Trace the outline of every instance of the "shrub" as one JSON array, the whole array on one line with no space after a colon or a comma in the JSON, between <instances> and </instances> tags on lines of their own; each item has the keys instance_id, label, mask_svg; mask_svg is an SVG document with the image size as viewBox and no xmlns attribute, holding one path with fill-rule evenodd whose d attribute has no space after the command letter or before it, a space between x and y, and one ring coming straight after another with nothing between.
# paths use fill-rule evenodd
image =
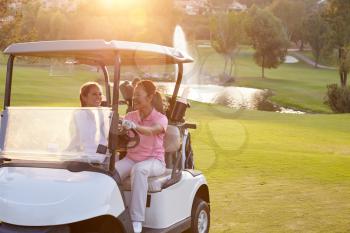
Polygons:
<instances>
[{"instance_id":1,"label":"shrub","mask_svg":"<svg viewBox=\"0 0 350 233\"><path fill-rule=\"evenodd\" d=\"M270 90L264 90L264 91L256 93L253 98L253 103L255 107L255 109L263 111L279 111L280 109L279 107L269 100L269 98L273 96L275 94Z\"/></svg>"},{"instance_id":2,"label":"shrub","mask_svg":"<svg viewBox=\"0 0 350 233\"><path fill-rule=\"evenodd\" d=\"M331 84L327 86L327 94L325 98L325 104L326 104L330 107L333 112L338 113L350 113L350 87L341 87L336 84Z\"/></svg>"}]
</instances>

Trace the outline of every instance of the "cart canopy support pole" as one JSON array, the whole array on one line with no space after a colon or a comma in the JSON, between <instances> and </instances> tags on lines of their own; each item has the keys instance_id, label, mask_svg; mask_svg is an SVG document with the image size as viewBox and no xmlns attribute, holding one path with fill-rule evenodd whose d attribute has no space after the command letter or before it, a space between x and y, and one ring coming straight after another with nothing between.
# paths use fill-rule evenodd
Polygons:
<instances>
[{"instance_id":1,"label":"cart canopy support pole","mask_svg":"<svg viewBox=\"0 0 350 233\"><path fill-rule=\"evenodd\" d=\"M182 81L183 73L183 65L182 63L178 63L178 73L176 82L173 94L171 100L169 109L171 110L169 111L168 112L168 118L170 119L175 106L176 101L180 86Z\"/></svg>"},{"instance_id":2,"label":"cart canopy support pole","mask_svg":"<svg viewBox=\"0 0 350 233\"><path fill-rule=\"evenodd\" d=\"M104 64L101 64L101 66L104 76L105 80L105 84L106 96L107 106L110 107L111 105L111 94L110 89L109 74L107 68Z\"/></svg>"},{"instance_id":3,"label":"cart canopy support pole","mask_svg":"<svg viewBox=\"0 0 350 233\"><path fill-rule=\"evenodd\" d=\"M13 68L14 60L15 56L14 55L10 55L8 59L7 66L6 80L5 89L5 93L4 104L3 109L5 110L6 107L10 106L11 100L11 96L12 80Z\"/></svg>"},{"instance_id":4,"label":"cart canopy support pole","mask_svg":"<svg viewBox=\"0 0 350 233\"><path fill-rule=\"evenodd\" d=\"M111 154L109 169L112 172L116 171L115 170L116 151L118 144L118 129L119 115L118 111L119 95L120 72L120 68L121 62L119 54L117 52L114 68L114 78L113 93L112 112L113 110L112 120L111 127L110 125L109 138L108 147L111 153Z\"/></svg>"}]
</instances>

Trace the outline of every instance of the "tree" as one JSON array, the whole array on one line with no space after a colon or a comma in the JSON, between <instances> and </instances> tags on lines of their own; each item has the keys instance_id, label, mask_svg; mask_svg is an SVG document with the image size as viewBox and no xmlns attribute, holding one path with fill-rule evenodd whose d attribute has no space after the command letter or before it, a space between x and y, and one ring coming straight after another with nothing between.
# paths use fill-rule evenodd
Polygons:
<instances>
[{"instance_id":1,"label":"tree","mask_svg":"<svg viewBox=\"0 0 350 233\"><path fill-rule=\"evenodd\" d=\"M0 45L2 49L11 43L21 41L38 40L73 39L92 39L101 38L106 40L110 40L114 39L119 40L141 41L150 42L168 45L172 45L172 38L178 15L174 13L173 0L154 0L120 1L82 0L72 0L65 4L60 1L50 1L49 4L43 4L43 0L0 0Z\"/></svg>"},{"instance_id":2,"label":"tree","mask_svg":"<svg viewBox=\"0 0 350 233\"><path fill-rule=\"evenodd\" d=\"M21 10L22 12L21 28L21 33L22 35L26 35L32 37L31 39L36 39L37 35L37 30L35 26L39 9L40 9L40 5L41 3L37 0L31 0L33 1L29 1L23 5Z\"/></svg>"},{"instance_id":3,"label":"tree","mask_svg":"<svg viewBox=\"0 0 350 233\"><path fill-rule=\"evenodd\" d=\"M232 71L235 60L235 57L238 51L238 47L240 42L241 42L242 36L244 32L243 27L243 13L235 12L231 12L227 14L221 14L213 16L211 23L211 42L212 46L219 54L223 55L225 60L224 73L226 76L228 62L230 61L230 69L228 75L232 77Z\"/></svg>"},{"instance_id":4,"label":"tree","mask_svg":"<svg viewBox=\"0 0 350 233\"><path fill-rule=\"evenodd\" d=\"M253 47L256 51L254 55L255 62L262 67L262 78L265 78L264 68L276 68L283 62L287 52L287 48L288 44L287 36L280 21L267 10L262 10L254 6L249 10L247 19L245 25L246 32L251 41Z\"/></svg>"},{"instance_id":5,"label":"tree","mask_svg":"<svg viewBox=\"0 0 350 233\"><path fill-rule=\"evenodd\" d=\"M0 0L0 49L4 48L9 44L15 41L19 40L20 32L21 19L22 19L21 11L17 8L21 7L21 2L13 0Z\"/></svg>"},{"instance_id":6,"label":"tree","mask_svg":"<svg viewBox=\"0 0 350 233\"><path fill-rule=\"evenodd\" d=\"M349 48L350 42L350 1L338 0L328 0L325 7L324 11L322 15L329 24L332 30L332 37L334 46L338 51L338 59L340 80L341 86L345 87L347 83L347 76L350 70L350 67L348 66L348 62L350 54Z\"/></svg>"},{"instance_id":7,"label":"tree","mask_svg":"<svg viewBox=\"0 0 350 233\"><path fill-rule=\"evenodd\" d=\"M37 1L21 0L0 0L0 49L3 49L12 43L32 40L36 38L36 31L34 27L34 23L37 9L38 8Z\"/></svg>"},{"instance_id":8,"label":"tree","mask_svg":"<svg viewBox=\"0 0 350 233\"><path fill-rule=\"evenodd\" d=\"M58 10L50 14L49 29L49 33L51 38L54 39L66 39L64 38L65 32L64 34L65 27L68 23L65 17L65 15Z\"/></svg>"},{"instance_id":9,"label":"tree","mask_svg":"<svg viewBox=\"0 0 350 233\"><path fill-rule=\"evenodd\" d=\"M329 48L331 33L330 28L328 24L321 16L319 12L315 12L311 14L310 14L308 18L304 21L304 33L306 41L309 43L312 49L312 52L315 59L315 67L317 68L321 55L325 54L329 51L328 47Z\"/></svg>"},{"instance_id":10,"label":"tree","mask_svg":"<svg viewBox=\"0 0 350 233\"><path fill-rule=\"evenodd\" d=\"M286 30L289 40L298 43L302 38L302 33L301 35L303 21L306 16L306 5L304 1L279 0L275 0L269 8L274 15L280 19Z\"/></svg>"},{"instance_id":11,"label":"tree","mask_svg":"<svg viewBox=\"0 0 350 233\"><path fill-rule=\"evenodd\" d=\"M69 23L66 27L67 35L73 38L79 39L94 38L112 39L123 40L151 42L168 45L172 45L172 36L176 23L177 18L174 9L172 0L151 0L125 1L110 1L107 5L101 4L101 0L78 0L77 9L71 12L66 16Z\"/></svg>"},{"instance_id":12,"label":"tree","mask_svg":"<svg viewBox=\"0 0 350 233\"><path fill-rule=\"evenodd\" d=\"M48 40L54 38L50 36L50 29L51 13L52 12L47 9L42 8L44 7L40 7L37 13L37 16L35 26L38 32L38 36L39 40Z\"/></svg>"}]
</instances>

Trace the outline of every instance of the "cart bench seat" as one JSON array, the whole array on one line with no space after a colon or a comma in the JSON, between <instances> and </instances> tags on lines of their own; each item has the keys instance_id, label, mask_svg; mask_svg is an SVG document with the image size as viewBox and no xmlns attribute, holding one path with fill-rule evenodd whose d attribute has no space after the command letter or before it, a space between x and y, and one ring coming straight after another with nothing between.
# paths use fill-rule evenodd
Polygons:
<instances>
[{"instance_id":1,"label":"cart bench seat","mask_svg":"<svg viewBox=\"0 0 350 233\"><path fill-rule=\"evenodd\" d=\"M172 169L166 169L165 173L159 176L155 176L151 177L148 178L148 192L152 193L155 192L159 192L162 190L162 186L166 183L165 182L171 178ZM129 175L122 183L122 187L124 191L131 191L131 179Z\"/></svg>"}]
</instances>

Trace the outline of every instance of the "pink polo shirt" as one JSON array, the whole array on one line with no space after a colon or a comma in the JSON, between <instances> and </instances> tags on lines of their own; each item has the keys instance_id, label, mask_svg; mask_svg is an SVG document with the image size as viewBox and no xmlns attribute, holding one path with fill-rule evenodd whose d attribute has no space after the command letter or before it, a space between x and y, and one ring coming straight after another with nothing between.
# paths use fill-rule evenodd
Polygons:
<instances>
[{"instance_id":1,"label":"pink polo shirt","mask_svg":"<svg viewBox=\"0 0 350 233\"><path fill-rule=\"evenodd\" d=\"M130 120L139 125L144 126L153 126L156 124L160 124L164 128L163 132L157 135L146 136L146 135L139 134L140 138L140 143L134 148L128 150L126 156L136 162L144 161L151 158L155 158L165 163L164 156L164 148L163 144L165 133L168 123L167 117L153 108L152 112L144 119L142 121L138 110L130 112L125 116L125 120Z\"/></svg>"}]
</instances>

